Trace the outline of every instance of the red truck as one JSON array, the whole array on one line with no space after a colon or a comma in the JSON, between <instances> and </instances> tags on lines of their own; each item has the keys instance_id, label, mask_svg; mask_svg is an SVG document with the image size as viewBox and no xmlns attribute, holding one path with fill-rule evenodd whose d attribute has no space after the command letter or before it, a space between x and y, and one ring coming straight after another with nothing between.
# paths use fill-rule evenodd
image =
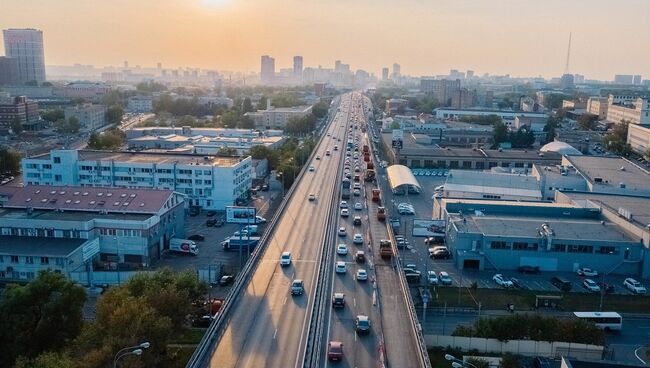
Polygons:
<instances>
[{"instance_id":1,"label":"red truck","mask_svg":"<svg viewBox=\"0 0 650 368\"><path fill-rule=\"evenodd\" d=\"M381 207L381 206L377 208L377 217L378 221L385 221L386 217L386 211L385 207Z\"/></svg>"},{"instance_id":2,"label":"red truck","mask_svg":"<svg viewBox=\"0 0 650 368\"><path fill-rule=\"evenodd\" d=\"M373 188L372 191L372 201L380 203L380 189L378 188Z\"/></svg>"},{"instance_id":3,"label":"red truck","mask_svg":"<svg viewBox=\"0 0 650 368\"><path fill-rule=\"evenodd\" d=\"M368 161L367 164L367 169L370 170L374 170L374 163L372 161Z\"/></svg>"},{"instance_id":4,"label":"red truck","mask_svg":"<svg viewBox=\"0 0 650 368\"><path fill-rule=\"evenodd\" d=\"M369 146L366 144L363 145L363 150L364 154L367 153L369 153Z\"/></svg>"}]
</instances>

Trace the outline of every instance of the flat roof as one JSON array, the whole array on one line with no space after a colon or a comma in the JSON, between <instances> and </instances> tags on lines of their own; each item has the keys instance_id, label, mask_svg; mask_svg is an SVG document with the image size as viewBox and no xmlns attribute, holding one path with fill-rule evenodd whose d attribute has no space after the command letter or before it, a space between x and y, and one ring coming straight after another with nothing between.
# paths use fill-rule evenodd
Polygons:
<instances>
[{"instance_id":1,"label":"flat roof","mask_svg":"<svg viewBox=\"0 0 650 368\"><path fill-rule=\"evenodd\" d=\"M611 211L618 213L621 208L630 212L632 216L632 222L636 222L641 227L645 227L650 224L650 198L642 196L623 195L613 194L605 194L588 192L577 192L563 191L562 194L566 196L575 203L583 204L587 201L596 206L601 207L606 207Z\"/></svg>"},{"instance_id":2,"label":"flat roof","mask_svg":"<svg viewBox=\"0 0 650 368\"><path fill-rule=\"evenodd\" d=\"M88 241L87 239L55 238L33 237L9 236L0 236L0 254L13 255L26 255L56 257L64 257L68 255Z\"/></svg>"},{"instance_id":3,"label":"flat roof","mask_svg":"<svg viewBox=\"0 0 650 368\"><path fill-rule=\"evenodd\" d=\"M565 156L565 160L567 161L591 183L595 186L608 186L617 187L623 182L627 191L641 190L646 191L650 191L650 173L628 160L618 157L588 156ZM598 177L599 182L595 182Z\"/></svg>"},{"instance_id":4,"label":"flat roof","mask_svg":"<svg viewBox=\"0 0 650 368\"><path fill-rule=\"evenodd\" d=\"M450 170L445 183L445 189L447 189L447 185L453 184L460 185L469 185L491 187L502 187L529 190L535 190L539 192L539 183L536 177L528 175L504 173L499 173L479 171L459 170Z\"/></svg>"},{"instance_id":5,"label":"flat roof","mask_svg":"<svg viewBox=\"0 0 650 368\"><path fill-rule=\"evenodd\" d=\"M120 162L147 163L165 164L168 163L193 164L197 163L201 165L208 165L224 167L229 167L241 162L242 158L236 157L205 156L201 155L156 153L148 152L113 152L101 151L79 150L79 161L93 161L100 160L107 161L112 160ZM208 157L207 161L204 157Z\"/></svg>"},{"instance_id":6,"label":"flat roof","mask_svg":"<svg viewBox=\"0 0 650 368\"><path fill-rule=\"evenodd\" d=\"M411 185L421 189L420 185L408 167L401 165L392 165L387 167L387 174L392 190L403 185Z\"/></svg>"}]
</instances>

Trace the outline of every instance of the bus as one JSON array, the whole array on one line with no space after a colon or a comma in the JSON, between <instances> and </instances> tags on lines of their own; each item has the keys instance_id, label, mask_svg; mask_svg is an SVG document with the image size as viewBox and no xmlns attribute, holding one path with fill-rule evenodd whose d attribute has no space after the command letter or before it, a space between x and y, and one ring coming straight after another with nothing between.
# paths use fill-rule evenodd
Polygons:
<instances>
[{"instance_id":1,"label":"bus","mask_svg":"<svg viewBox=\"0 0 650 368\"><path fill-rule=\"evenodd\" d=\"M607 331L620 331L622 328L622 318L620 314L616 312L574 312L574 316L579 319L592 322L598 327Z\"/></svg>"}]
</instances>

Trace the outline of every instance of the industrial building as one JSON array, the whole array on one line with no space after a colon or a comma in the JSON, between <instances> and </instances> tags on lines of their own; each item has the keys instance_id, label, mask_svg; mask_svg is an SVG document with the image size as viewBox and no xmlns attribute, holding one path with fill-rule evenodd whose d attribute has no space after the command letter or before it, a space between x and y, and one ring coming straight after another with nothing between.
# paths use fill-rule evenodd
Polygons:
<instances>
[{"instance_id":1,"label":"industrial building","mask_svg":"<svg viewBox=\"0 0 650 368\"><path fill-rule=\"evenodd\" d=\"M275 108L270 106L265 110L258 110L255 112L248 112L243 115L250 117L254 121L256 129L284 129L287 123L294 118L301 118L311 114L312 106L308 105L303 106L280 108Z\"/></svg>"},{"instance_id":2,"label":"industrial building","mask_svg":"<svg viewBox=\"0 0 650 368\"><path fill-rule=\"evenodd\" d=\"M186 195L188 204L211 210L222 210L247 196L251 185L251 157L225 157L182 154L139 152L114 152L83 150L53 150L49 153L22 159L22 169L25 185L51 185L55 186L76 185L87 187L111 187L164 189L176 191Z\"/></svg>"},{"instance_id":3,"label":"industrial building","mask_svg":"<svg viewBox=\"0 0 650 368\"><path fill-rule=\"evenodd\" d=\"M0 281L27 281L34 278L39 270L50 269L62 273L73 280L86 284L104 284L119 281L120 274L113 271L129 271L146 269L157 260L168 245L170 237L184 237L184 198L182 194L166 190L66 186L59 187L32 185L25 187L0 187Z\"/></svg>"}]
</instances>

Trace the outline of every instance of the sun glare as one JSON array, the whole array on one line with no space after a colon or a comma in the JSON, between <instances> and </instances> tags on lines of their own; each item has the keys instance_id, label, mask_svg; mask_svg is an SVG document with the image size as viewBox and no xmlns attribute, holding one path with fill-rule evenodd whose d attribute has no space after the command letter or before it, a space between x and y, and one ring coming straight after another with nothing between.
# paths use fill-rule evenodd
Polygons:
<instances>
[{"instance_id":1,"label":"sun glare","mask_svg":"<svg viewBox=\"0 0 650 368\"><path fill-rule=\"evenodd\" d=\"M200 0L201 3L206 6L213 7L219 7L227 5L232 1L230 0Z\"/></svg>"}]
</instances>

